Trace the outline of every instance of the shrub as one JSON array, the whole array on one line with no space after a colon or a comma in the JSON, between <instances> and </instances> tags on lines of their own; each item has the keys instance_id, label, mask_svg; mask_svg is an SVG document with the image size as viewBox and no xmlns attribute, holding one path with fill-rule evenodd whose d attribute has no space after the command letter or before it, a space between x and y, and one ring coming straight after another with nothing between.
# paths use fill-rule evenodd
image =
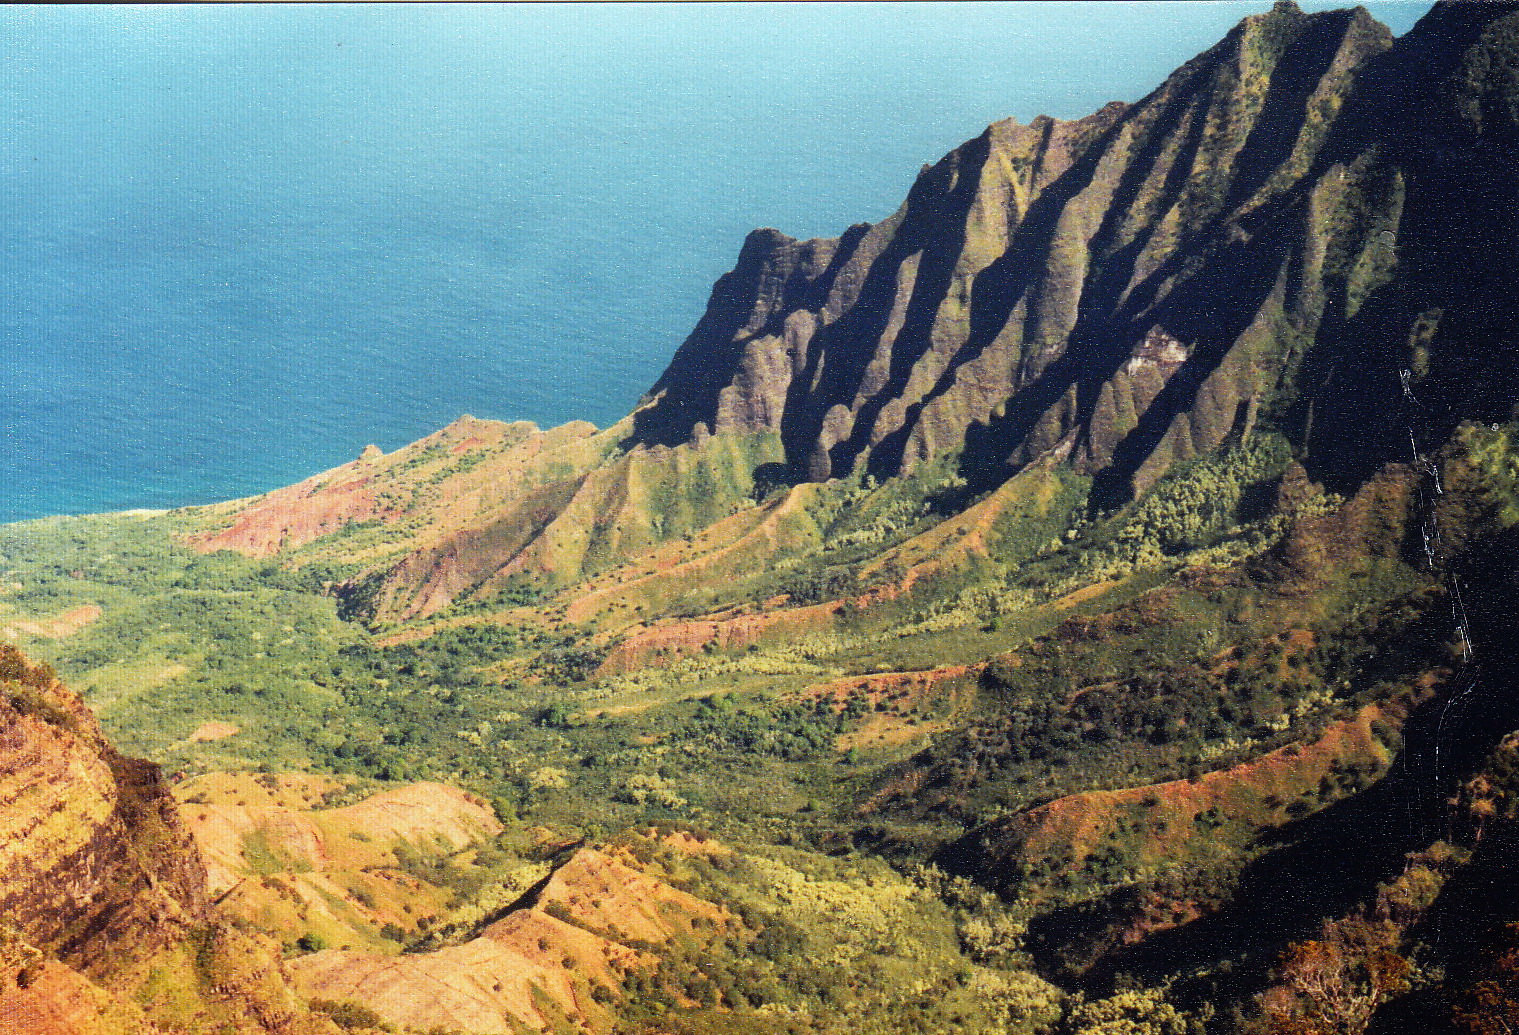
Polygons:
<instances>
[{"instance_id":1,"label":"shrub","mask_svg":"<svg viewBox=\"0 0 1519 1035\"><path fill-rule=\"evenodd\" d=\"M314 932L307 932L297 940L296 947L300 952L311 953L321 951L327 948L327 943L322 936Z\"/></svg>"},{"instance_id":2,"label":"shrub","mask_svg":"<svg viewBox=\"0 0 1519 1035\"><path fill-rule=\"evenodd\" d=\"M340 1027L348 1030L361 1029L379 1029L392 1032L392 1027L383 1022L382 1018L371 1009L351 1000L337 1001L322 999L313 999L309 1004L312 1011L324 1014Z\"/></svg>"}]
</instances>

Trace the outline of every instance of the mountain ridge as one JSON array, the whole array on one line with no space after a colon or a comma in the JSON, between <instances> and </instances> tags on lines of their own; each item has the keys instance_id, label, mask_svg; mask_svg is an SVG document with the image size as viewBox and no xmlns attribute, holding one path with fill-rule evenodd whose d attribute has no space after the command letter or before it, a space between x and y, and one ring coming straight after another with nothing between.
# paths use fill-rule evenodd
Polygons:
<instances>
[{"instance_id":1,"label":"mountain ridge","mask_svg":"<svg viewBox=\"0 0 1519 1035\"><path fill-rule=\"evenodd\" d=\"M634 412L611 430L533 434L585 440L548 472L510 475L490 456L477 471L473 514L422 502L347 518L434 528L346 585L355 610L389 620L420 618L530 582L553 593L791 485L864 475L886 479L948 462L968 501L1043 457L1093 480L1091 506L1108 510L1143 492L1175 464L1213 453L1263 427L1286 436L1315 480L1349 492L1385 463L1406 460L1409 427L1426 453L1462 419L1504 420L1516 394L1513 377L1475 378L1466 348L1444 343L1506 333L1511 267L1487 263L1479 302L1458 313L1446 295L1469 290L1439 271L1472 268L1471 248L1492 246L1515 215L1507 182L1492 220L1454 235L1431 225L1433 211L1461 210L1462 178L1498 176L1486 137L1502 137L1502 104L1461 93L1466 69L1513 26L1502 5L1437 6L1401 41L1361 10L1304 14L1288 2L1252 16L1134 105L1115 102L1077 122L1002 120L922 172L899 210L879 224L856 224L838 238L798 241L767 227L750 233L731 272L718 279L705 314ZM309 498L254 500L239 521L268 527L265 541L300 546L316 511L341 507L331 477L311 480ZM1417 114L1442 107L1469 113L1447 149L1433 148L1417 128ZM240 545L226 529L200 539L205 548ZM696 484L709 487L674 509L662 505ZM1351 366L1365 375L1347 392L1339 380ZM526 495L509 487L524 476L539 487ZM539 460L520 454L512 465L530 471Z\"/></svg>"},{"instance_id":2,"label":"mountain ridge","mask_svg":"<svg viewBox=\"0 0 1519 1035\"><path fill-rule=\"evenodd\" d=\"M792 298L759 297L735 336L747 336L745 355L722 392L729 404L702 407L687 385L722 379L729 346L709 341L722 319L703 320L634 417L637 441L670 443L688 432L693 415L710 427L780 431L795 475L815 480L846 473L867 452L873 474L900 473L945 450L970 452L966 468L987 467L981 478L1054 450L1094 473L1111 467L1146 484L1166 467L1168 451L1181 458L1214 449L1239 422L1236 410L1269 392L1269 369L1258 386L1242 372L1213 378L1198 346L1228 355L1252 328L1248 310L1265 302L1277 277L1262 269L1254 303L1241 307L1243 324L1222 332L1199 325L1199 310L1221 316L1206 275L1175 270L1183 251L1205 255L1238 243L1235 224L1299 183L1362 63L1392 45L1391 36L1362 11L1307 15L1281 4L1267 15L1253 16L1135 105L1113 104L1079 122L998 123L921 175L901 210L881 225L841 237L834 254L849 254L855 270L821 306L807 298L813 280L795 285ZM781 265L804 246L759 231L747 241L738 268L715 289L709 317L728 312L734 286L766 268L758 253L768 245ZM801 384L757 392L782 345L798 364ZM1188 372L1168 394L1194 393L1192 404L1149 409L1182 367ZM776 270L756 282L774 288L791 282ZM815 332L824 357L800 354ZM869 299L848 326L859 291ZM1230 254L1234 275L1251 265ZM1189 427L1171 426L1186 411Z\"/></svg>"},{"instance_id":3,"label":"mountain ridge","mask_svg":"<svg viewBox=\"0 0 1519 1035\"><path fill-rule=\"evenodd\" d=\"M1484 983L1511 971L1519 904L1507 890L1519 852L1519 679L1511 655L1519 498L1519 369L1512 346L1519 282L1519 5L1440 5L1400 40L1359 10L1307 14L1280 2L1180 68L1146 97L1073 121L999 122L923 170L896 214L825 240L754 230L664 375L623 422L547 429L464 417L428 437L249 500L152 517L52 522L0 539L5 627L70 670L142 749L188 773L264 766L428 783L421 794L502 824L494 843L430 860L349 837L350 806L314 818L234 800L279 778L226 777L233 805L186 798L221 835L219 886L236 880L238 914L305 943L337 939L289 965L309 996L375 995L394 1022L422 1028L461 1006L494 1031L631 1017L648 1032L943 1030L956 1025L1018 1035L1346 1035L1438 1029L1438 1035L1499 1035L1514 999ZM743 923L682 927L659 964L605 967L659 953L597 920L563 959L541 942L565 915L596 916L628 874L586 851L642 860ZM452 961L526 959L571 1008L538 1010L533 989L453 980ZM602 873L578 892L553 885L548 862ZM689 857L661 845L668 822L686 825ZM404 987L445 975L426 1009ZM935 960L934 984L912 984L919 957Z\"/></svg>"}]
</instances>

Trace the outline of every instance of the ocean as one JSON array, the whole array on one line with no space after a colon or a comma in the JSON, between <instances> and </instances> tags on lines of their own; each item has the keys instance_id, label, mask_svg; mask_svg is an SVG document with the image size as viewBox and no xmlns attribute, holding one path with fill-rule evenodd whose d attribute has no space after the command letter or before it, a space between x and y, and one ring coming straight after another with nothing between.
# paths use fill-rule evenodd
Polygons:
<instances>
[{"instance_id":1,"label":"ocean","mask_svg":"<svg viewBox=\"0 0 1519 1035\"><path fill-rule=\"evenodd\" d=\"M750 228L769 225L799 237L828 235L893 212L919 169L1000 117L1081 117L1112 99L1136 100L1263 3L1106 3L1090 4L383 5L4 7L0 23L0 522L57 514L179 506L259 493L353 458L369 442L391 451L467 412L487 418L612 423L629 411L678 347ZM1429 3L1368 4L1396 32L1406 31Z\"/></svg>"}]
</instances>

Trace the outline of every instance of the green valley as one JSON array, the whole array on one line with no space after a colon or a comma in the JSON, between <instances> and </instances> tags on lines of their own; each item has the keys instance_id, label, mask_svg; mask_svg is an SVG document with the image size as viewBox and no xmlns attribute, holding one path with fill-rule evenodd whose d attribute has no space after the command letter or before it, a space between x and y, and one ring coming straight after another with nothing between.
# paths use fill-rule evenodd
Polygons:
<instances>
[{"instance_id":1,"label":"green valley","mask_svg":"<svg viewBox=\"0 0 1519 1035\"><path fill-rule=\"evenodd\" d=\"M1280 2L1180 69L1147 98L1072 122L998 123L922 173L898 214L825 241L756 230L665 374L628 418L608 429L461 419L428 437L254 498L183 510L53 518L0 527L1 698L16 743L0 739L0 797L21 847L0 856L0 944L17 1008L57 1017L65 998L106 1031L503 1033L966 1032L1030 1035L1499 1035L1519 1016L1513 976L1519 945L1519 673L1510 647L1519 635L1519 384L1513 359L1519 171L1518 14L1507 4L1441 4L1399 40L1361 10L1307 14ZM65 931L43 922L46 883L136 932L127 874L175 901L182 929L130 935L146 974L95 959L87 917ZM147 840L184 872L159 882ZM224 974L245 942L253 970Z\"/></svg>"}]
</instances>

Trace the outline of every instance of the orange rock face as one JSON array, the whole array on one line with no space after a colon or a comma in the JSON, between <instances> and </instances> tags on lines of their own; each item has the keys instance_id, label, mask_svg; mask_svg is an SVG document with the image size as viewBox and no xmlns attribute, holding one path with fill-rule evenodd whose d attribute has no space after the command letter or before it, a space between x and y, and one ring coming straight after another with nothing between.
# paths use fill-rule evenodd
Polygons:
<instances>
[{"instance_id":1,"label":"orange rock face","mask_svg":"<svg viewBox=\"0 0 1519 1035\"><path fill-rule=\"evenodd\" d=\"M205 552L227 549L259 558L305 546L323 537L376 521L406 525L405 547L420 550L462 531L489 527L546 481L569 476L585 466L596 451L588 443L596 428L581 421L542 433L532 424L485 421L466 416L437 432L388 455L371 448L354 461L255 499L236 501L211 510L226 523L191 538L190 545Z\"/></svg>"},{"instance_id":2,"label":"orange rock face","mask_svg":"<svg viewBox=\"0 0 1519 1035\"><path fill-rule=\"evenodd\" d=\"M663 625L635 632L612 649L596 673L601 676L633 671L651 665L697 654L710 647L728 650L741 649L773 636L801 634L827 628L831 620L844 607L841 603L832 602L797 608Z\"/></svg>"},{"instance_id":3,"label":"orange rock face","mask_svg":"<svg viewBox=\"0 0 1519 1035\"><path fill-rule=\"evenodd\" d=\"M245 513L227 529L198 543L207 552L226 549L257 557L269 556L284 548L302 545L352 522L360 522L387 515L391 512L378 502L369 476L339 468L335 478L318 477L275 491L256 509Z\"/></svg>"},{"instance_id":4,"label":"orange rock face","mask_svg":"<svg viewBox=\"0 0 1519 1035\"><path fill-rule=\"evenodd\" d=\"M106 742L90 712L44 668L29 665L13 648L0 647L0 844L0 909L36 946L58 952L64 960L93 974L109 970L114 957L124 951L149 951L177 937L202 917L205 907L204 874L157 767L123 757ZM88 939L73 933L88 928Z\"/></svg>"}]
</instances>

